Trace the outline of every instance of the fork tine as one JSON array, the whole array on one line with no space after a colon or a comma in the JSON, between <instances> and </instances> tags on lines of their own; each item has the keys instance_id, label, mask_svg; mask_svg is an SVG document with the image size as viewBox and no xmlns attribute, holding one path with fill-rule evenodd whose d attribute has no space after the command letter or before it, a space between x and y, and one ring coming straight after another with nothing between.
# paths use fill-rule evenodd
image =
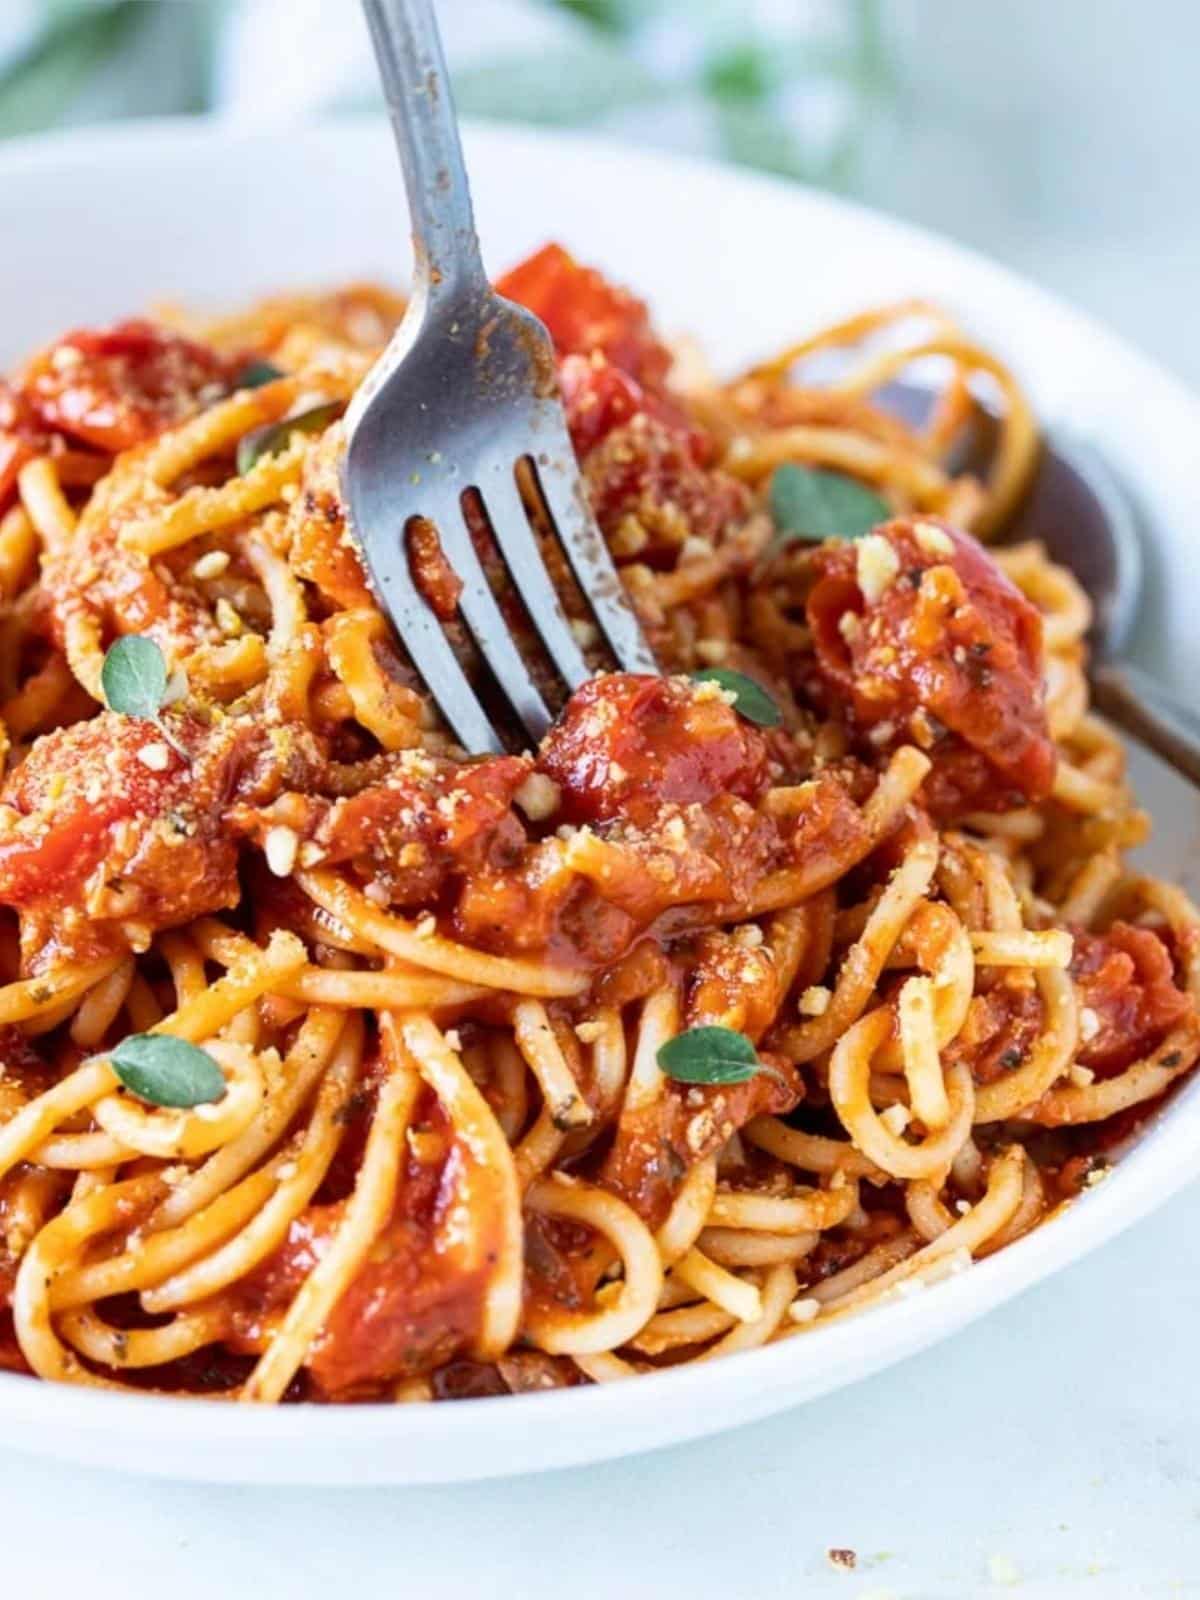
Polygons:
<instances>
[{"instance_id":1,"label":"fork tine","mask_svg":"<svg viewBox=\"0 0 1200 1600\"><path fill-rule=\"evenodd\" d=\"M543 498L574 573L622 670L656 675L660 669L644 635L636 613L623 586L606 543L584 498L574 459L564 434L563 449L550 452L548 466L528 458Z\"/></svg>"},{"instance_id":2,"label":"fork tine","mask_svg":"<svg viewBox=\"0 0 1200 1600\"><path fill-rule=\"evenodd\" d=\"M475 551L461 503L448 506L442 514L430 513L430 519L436 527L448 561L463 586L458 606L483 656L530 738L539 741L553 718L531 677L530 671L513 640L510 624L503 616Z\"/></svg>"},{"instance_id":3,"label":"fork tine","mask_svg":"<svg viewBox=\"0 0 1200 1600\"><path fill-rule=\"evenodd\" d=\"M562 608L561 601L547 571L516 482L511 462L498 462L476 481L493 534L504 556L512 578L539 635L569 690L573 690L590 676L590 670Z\"/></svg>"},{"instance_id":4,"label":"fork tine","mask_svg":"<svg viewBox=\"0 0 1200 1600\"><path fill-rule=\"evenodd\" d=\"M394 618L405 619L400 634L404 646L459 742L471 753L504 754L504 746L480 704L440 624L413 581L409 565L406 544L402 538L392 543L358 541L364 551L373 583L385 610Z\"/></svg>"}]
</instances>

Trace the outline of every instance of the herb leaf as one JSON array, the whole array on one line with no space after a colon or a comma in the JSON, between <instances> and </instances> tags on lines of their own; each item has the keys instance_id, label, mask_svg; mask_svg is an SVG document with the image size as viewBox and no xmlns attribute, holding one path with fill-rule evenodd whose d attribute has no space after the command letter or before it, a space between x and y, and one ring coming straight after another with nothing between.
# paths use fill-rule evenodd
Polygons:
<instances>
[{"instance_id":1,"label":"herb leaf","mask_svg":"<svg viewBox=\"0 0 1200 1600\"><path fill-rule=\"evenodd\" d=\"M266 360L253 360L238 372L234 379L233 389L255 389L285 376L283 370Z\"/></svg>"},{"instance_id":2,"label":"herb leaf","mask_svg":"<svg viewBox=\"0 0 1200 1600\"><path fill-rule=\"evenodd\" d=\"M139 1034L124 1038L111 1055L110 1061L121 1082L138 1098L152 1105L175 1108L187 1108L220 1100L225 1092L224 1076L214 1060L203 1050L184 1040L164 1034Z\"/></svg>"},{"instance_id":3,"label":"herb leaf","mask_svg":"<svg viewBox=\"0 0 1200 1600\"><path fill-rule=\"evenodd\" d=\"M342 408L340 402L327 402L288 418L253 429L241 438L237 448L236 465L238 474L245 476L262 457L278 453L286 448L293 432L313 433L322 431L339 416Z\"/></svg>"},{"instance_id":4,"label":"herb leaf","mask_svg":"<svg viewBox=\"0 0 1200 1600\"><path fill-rule=\"evenodd\" d=\"M838 472L789 463L778 467L772 476L769 495L770 514L777 530L776 548L791 541L820 542L828 538L858 539L892 516L891 509L883 499L853 478Z\"/></svg>"},{"instance_id":5,"label":"herb leaf","mask_svg":"<svg viewBox=\"0 0 1200 1600\"><path fill-rule=\"evenodd\" d=\"M116 641L106 653L101 672L101 688L108 708L117 713L149 720L165 740L185 762L190 763L190 755L165 725L160 713L168 694L169 679L165 660L159 647L152 639L139 635L126 635Z\"/></svg>"},{"instance_id":6,"label":"herb leaf","mask_svg":"<svg viewBox=\"0 0 1200 1600\"><path fill-rule=\"evenodd\" d=\"M117 640L106 653L101 671L101 685L106 703L111 710L122 714L156 720L161 707L167 684L167 667L160 648L153 640L139 635L127 635Z\"/></svg>"},{"instance_id":7,"label":"herb leaf","mask_svg":"<svg viewBox=\"0 0 1200 1600\"><path fill-rule=\"evenodd\" d=\"M659 1066L671 1078L684 1083L724 1085L744 1082L755 1076L761 1067L754 1045L745 1035L719 1025L705 1025L691 1028L660 1046L656 1056Z\"/></svg>"},{"instance_id":8,"label":"herb leaf","mask_svg":"<svg viewBox=\"0 0 1200 1600\"><path fill-rule=\"evenodd\" d=\"M734 707L739 714L754 724L764 727L778 727L782 720L782 712L770 694L752 678L736 670L718 667L700 670L690 674L694 682L714 682L735 696Z\"/></svg>"}]
</instances>

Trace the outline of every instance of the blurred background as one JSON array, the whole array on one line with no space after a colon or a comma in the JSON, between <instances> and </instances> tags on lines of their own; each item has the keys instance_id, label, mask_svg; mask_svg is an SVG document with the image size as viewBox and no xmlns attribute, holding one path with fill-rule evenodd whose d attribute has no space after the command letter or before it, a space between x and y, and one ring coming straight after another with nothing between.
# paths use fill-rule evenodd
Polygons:
<instances>
[{"instance_id":1,"label":"blurred background","mask_svg":"<svg viewBox=\"0 0 1200 1600\"><path fill-rule=\"evenodd\" d=\"M1022 270L1108 320L1182 375L1200 383L1200 324L1191 313L1200 251L1200 210L1195 179L1200 133L1194 63L1200 50L1200 5L1184 0L1008 0L999 6L961 0L441 0L439 8L461 112L507 120L585 127L628 142L707 154L826 187L951 234ZM125 117L208 111L254 125L362 110L377 100L366 35L355 0L0 0L0 138Z\"/></svg>"}]
</instances>

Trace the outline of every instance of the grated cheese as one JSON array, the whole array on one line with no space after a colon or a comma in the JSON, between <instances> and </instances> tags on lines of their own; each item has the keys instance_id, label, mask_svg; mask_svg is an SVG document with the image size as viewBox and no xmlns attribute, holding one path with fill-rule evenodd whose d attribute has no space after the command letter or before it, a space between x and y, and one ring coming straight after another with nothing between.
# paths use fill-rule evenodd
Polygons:
<instances>
[{"instance_id":1,"label":"grated cheese","mask_svg":"<svg viewBox=\"0 0 1200 1600\"><path fill-rule=\"evenodd\" d=\"M928 555L951 557L954 553L953 541L947 532L935 524L927 522L918 522L913 529L916 541L922 550Z\"/></svg>"},{"instance_id":2,"label":"grated cheese","mask_svg":"<svg viewBox=\"0 0 1200 1600\"><path fill-rule=\"evenodd\" d=\"M815 1017L823 1015L828 1009L832 996L831 991L825 986L810 986L799 996L798 1009L801 1015Z\"/></svg>"},{"instance_id":3,"label":"grated cheese","mask_svg":"<svg viewBox=\"0 0 1200 1600\"><path fill-rule=\"evenodd\" d=\"M269 828L264 841L264 852L269 869L277 877L288 877L294 869L299 845L299 837L292 828L280 824Z\"/></svg>"},{"instance_id":4,"label":"grated cheese","mask_svg":"<svg viewBox=\"0 0 1200 1600\"><path fill-rule=\"evenodd\" d=\"M164 742L153 742L139 748L136 753L138 761L151 771L162 772L166 771L170 763L170 749Z\"/></svg>"},{"instance_id":5,"label":"grated cheese","mask_svg":"<svg viewBox=\"0 0 1200 1600\"><path fill-rule=\"evenodd\" d=\"M561 799L561 790L555 782L544 774L534 772L529 775L514 793L514 800L530 821L537 822L545 820L558 809Z\"/></svg>"},{"instance_id":6,"label":"grated cheese","mask_svg":"<svg viewBox=\"0 0 1200 1600\"><path fill-rule=\"evenodd\" d=\"M880 534L870 534L857 543L856 576L858 586L869 604L876 603L899 573L900 563L898 555L888 540Z\"/></svg>"}]
</instances>

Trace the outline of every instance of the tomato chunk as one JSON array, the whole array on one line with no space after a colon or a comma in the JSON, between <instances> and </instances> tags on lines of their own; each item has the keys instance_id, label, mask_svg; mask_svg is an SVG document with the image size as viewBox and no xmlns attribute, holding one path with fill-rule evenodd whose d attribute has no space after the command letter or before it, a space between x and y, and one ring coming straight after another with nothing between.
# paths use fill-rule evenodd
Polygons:
<instances>
[{"instance_id":1,"label":"tomato chunk","mask_svg":"<svg viewBox=\"0 0 1200 1600\"><path fill-rule=\"evenodd\" d=\"M668 351L653 333L646 305L623 288L613 285L596 270L580 264L558 244L550 243L496 281L497 292L527 307L545 323L559 355L602 353L611 363L651 390L661 388L672 360Z\"/></svg>"},{"instance_id":2,"label":"tomato chunk","mask_svg":"<svg viewBox=\"0 0 1200 1600\"><path fill-rule=\"evenodd\" d=\"M106 330L76 329L35 359L24 376L23 396L36 423L104 451L115 453L141 443L196 409L207 390L218 392L232 380L232 366L214 350L141 319L131 319Z\"/></svg>"},{"instance_id":3,"label":"tomato chunk","mask_svg":"<svg viewBox=\"0 0 1200 1600\"><path fill-rule=\"evenodd\" d=\"M814 635L817 668L808 690L829 714L843 713L866 749L880 751L914 740L926 749L934 764L923 793L932 812L943 820L971 810L1002 811L1046 798L1054 784L1055 756L1044 707L1041 616L973 539L928 519L892 521L861 542L828 542L811 557L817 578L807 600L807 616Z\"/></svg>"},{"instance_id":4,"label":"tomato chunk","mask_svg":"<svg viewBox=\"0 0 1200 1600\"><path fill-rule=\"evenodd\" d=\"M1083 1043L1077 1060L1102 1077L1112 1077L1159 1046L1167 1033L1191 1011L1193 1001L1176 986L1172 957L1166 945L1154 930L1117 922L1103 935L1077 931L1071 973L1080 989Z\"/></svg>"},{"instance_id":5,"label":"tomato chunk","mask_svg":"<svg viewBox=\"0 0 1200 1600\"><path fill-rule=\"evenodd\" d=\"M711 684L699 685L683 680L618 673L592 679L577 691L542 746L538 766L562 788L564 817L575 822L593 822L623 817L635 823L653 816L663 803L706 805L722 793L751 798L759 792L765 780L767 747L761 733L742 719Z\"/></svg>"}]
</instances>

